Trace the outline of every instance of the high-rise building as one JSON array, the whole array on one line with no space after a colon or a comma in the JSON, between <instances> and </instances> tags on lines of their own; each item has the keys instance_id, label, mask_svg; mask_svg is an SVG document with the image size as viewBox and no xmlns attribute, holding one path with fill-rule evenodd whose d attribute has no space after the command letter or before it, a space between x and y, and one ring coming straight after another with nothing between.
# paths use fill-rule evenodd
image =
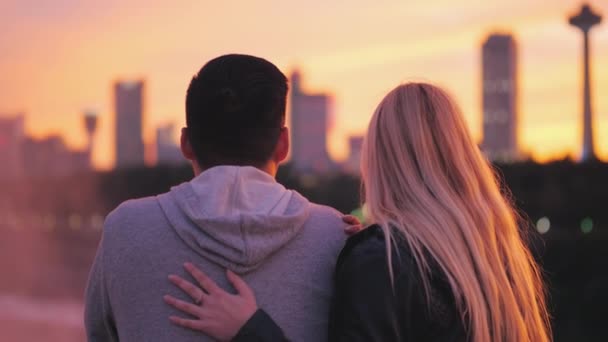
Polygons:
<instances>
[{"instance_id":1,"label":"high-rise building","mask_svg":"<svg viewBox=\"0 0 608 342\"><path fill-rule=\"evenodd\" d=\"M180 149L175 142L174 129L175 128L174 124L167 124L157 128L156 133L156 142L157 164L160 165L176 165L183 164L187 161L183 156Z\"/></svg>"},{"instance_id":2,"label":"high-rise building","mask_svg":"<svg viewBox=\"0 0 608 342\"><path fill-rule=\"evenodd\" d=\"M135 81L133 82L117 82L114 86L116 121L115 142L115 154L116 158L115 163L115 168L126 168L144 166L144 159L143 125L144 97L144 81Z\"/></svg>"},{"instance_id":3,"label":"high-rise building","mask_svg":"<svg viewBox=\"0 0 608 342\"><path fill-rule=\"evenodd\" d=\"M300 72L296 71L291 76L291 94L290 98L291 108L291 159L295 169L299 171L308 172L324 172L329 170L333 167L333 163L329 157L326 149L328 125L328 118L331 101L331 97L326 94L313 94L307 93L302 89Z\"/></svg>"},{"instance_id":4,"label":"high-rise building","mask_svg":"<svg viewBox=\"0 0 608 342\"><path fill-rule=\"evenodd\" d=\"M593 133L593 120L591 92L590 52L589 31L595 26L601 23L602 17L597 13L593 12L589 5L584 4L579 13L569 18L570 25L577 27L583 35L583 78L584 82L583 89L583 146L581 156L581 162L597 161L597 157L595 153Z\"/></svg>"},{"instance_id":5,"label":"high-rise building","mask_svg":"<svg viewBox=\"0 0 608 342\"><path fill-rule=\"evenodd\" d=\"M518 126L517 98L518 92L517 63L517 47L513 36L508 34L492 34L484 41L482 49L482 64L483 100L483 136L482 149L490 160L508 162L521 158L517 140Z\"/></svg>"},{"instance_id":6,"label":"high-rise building","mask_svg":"<svg viewBox=\"0 0 608 342\"><path fill-rule=\"evenodd\" d=\"M345 163L345 171L354 175L360 175L360 166L362 149L364 138L363 136L351 136L349 139L349 144L350 150L349 155Z\"/></svg>"},{"instance_id":7,"label":"high-rise building","mask_svg":"<svg viewBox=\"0 0 608 342\"><path fill-rule=\"evenodd\" d=\"M11 179L17 178L21 176L23 171L22 155L22 145L24 137L24 114L19 114L11 117L0 115L0 180Z\"/></svg>"}]
</instances>

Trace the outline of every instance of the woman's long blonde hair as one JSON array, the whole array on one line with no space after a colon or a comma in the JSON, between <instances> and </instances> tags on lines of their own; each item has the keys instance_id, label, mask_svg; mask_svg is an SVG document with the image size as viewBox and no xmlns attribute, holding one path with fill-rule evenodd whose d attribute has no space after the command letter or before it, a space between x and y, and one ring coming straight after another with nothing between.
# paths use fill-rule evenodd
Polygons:
<instances>
[{"instance_id":1,"label":"woman's long blonde hair","mask_svg":"<svg viewBox=\"0 0 608 342\"><path fill-rule=\"evenodd\" d=\"M551 341L551 336L543 283L539 268L523 240L515 211L500 191L500 184L492 169L470 136L460 110L446 92L435 86L423 83L406 83L395 88L381 102L372 117L364 144L361 163L365 202L368 218L381 226L385 234L389 266L392 279L391 249L397 239L403 239L409 245L423 280L424 288L429 295L430 263L437 265L447 278L471 341L478 342L501 341L534 342Z\"/></svg>"}]
</instances>

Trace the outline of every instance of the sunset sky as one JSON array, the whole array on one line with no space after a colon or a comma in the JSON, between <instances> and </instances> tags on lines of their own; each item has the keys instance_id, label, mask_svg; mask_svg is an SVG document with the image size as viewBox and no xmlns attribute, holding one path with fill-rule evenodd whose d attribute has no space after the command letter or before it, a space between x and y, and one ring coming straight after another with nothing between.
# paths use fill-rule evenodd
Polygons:
<instances>
[{"instance_id":1,"label":"sunset sky","mask_svg":"<svg viewBox=\"0 0 608 342\"><path fill-rule=\"evenodd\" d=\"M511 32L518 41L520 88L519 110L521 121L519 138L522 148L541 161L579 154L581 138L582 35L567 23L567 17L581 8L578 0L459 0L394 1L380 0L295 1L119 0L2 0L0 6L0 116L9 116L18 112L26 112L26 131L38 137L61 133L72 148L83 148L85 139L81 115L84 109L95 108L101 117L94 155L95 167L110 168L114 163L113 131L114 121L112 83L119 79L145 78L146 82L145 118L146 138L151 144L156 126L169 122L184 125L184 97L190 78L208 60L222 54L235 52L261 56L275 63L287 74L297 67L303 71L305 86L310 90L331 92L334 96L333 116L328 149L333 158L343 160L348 152L347 139L350 134L363 134L374 108L384 94L399 83L408 80L427 80L447 88L458 99L475 138L481 140L481 43L490 32ZM596 148L605 161L608 157L608 2L597 0L588 2L605 17L603 23L592 31L593 90Z\"/></svg>"}]
</instances>

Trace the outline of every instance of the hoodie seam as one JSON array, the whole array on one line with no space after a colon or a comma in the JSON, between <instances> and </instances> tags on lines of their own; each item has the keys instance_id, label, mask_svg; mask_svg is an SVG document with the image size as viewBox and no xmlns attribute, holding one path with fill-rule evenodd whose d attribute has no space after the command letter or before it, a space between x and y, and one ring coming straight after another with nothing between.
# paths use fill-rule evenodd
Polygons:
<instances>
[{"instance_id":1,"label":"hoodie seam","mask_svg":"<svg viewBox=\"0 0 608 342\"><path fill-rule=\"evenodd\" d=\"M246 259L250 259L250 250L248 240L244 232L243 225L243 215L239 213L239 231L244 247L244 252ZM236 189L240 186L241 180L240 174L242 169L238 168L236 170L236 176L233 185ZM233 191L231 196L230 209L235 207L237 191Z\"/></svg>"}]
</instances>

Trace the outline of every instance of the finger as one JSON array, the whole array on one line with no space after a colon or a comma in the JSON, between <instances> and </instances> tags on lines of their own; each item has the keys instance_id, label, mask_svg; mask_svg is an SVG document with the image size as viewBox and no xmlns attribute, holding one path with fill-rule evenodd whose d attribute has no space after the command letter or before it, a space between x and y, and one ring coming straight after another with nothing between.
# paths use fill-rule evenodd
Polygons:
<instances>
[{"instance_id":1,"label":"finger","mask_svg":"<svg viewBox=\"0 0 608 342\"><path fill-rule=\"evenodd\" d=\"M187 271L195 278L202 288L210 294L224 292L221 288L219 288L215 282L210 278L204 274L201 270L196 267L191 263L185 263L184 266Z\"/></svg>"},{"instance_id":2,"label":"finger","mask_svg":"<svg viewBox=\"0 0 608 342\"><path fill-rule=\"evenodd\" d=\"M198 320L186 319L180 317L174 316L170 316L169 319L171 322L177 325L194 330L203 331L204 333L202 321Z\"/></svg>"},{"instance_id":3,"label":"finger","mask_svg":"<svg viewBox=\"0 0 608 342\"><path fill-rule=\"evenodd\" d=\"M229 281L233 286L236 289L237 293L245 297L254 297L253 291L252 290L244 280L239 276L230 270L226 270L226 274Z\"/></svg>"},{"instance_id":4,"label":"finger","mask_svg":"<svg viewBox=\"0 0 608 342\"><path fill-rule=\"evenodd\" d=\"M344 222L350 225L360 225L360 221L359 220L356 216L350 215L344 215L342 218L343 222Z\"/></svg>"},{"instance_id":5,"label":"finger","mask_svg":"<svg viewBox=\"0 0 608 342\"><path fill-rule=\"evenodd\" d=\"M163 298L166 303L175 308L181 311L189 314L196 317L200 317L200 306L180 300L176 298L166 294Z\"/></svg>"},{"instance_id":6,"label":"finger","mask_svg":"<svg viewBox=\"0 0 608 342\"><path fill-rule=\"evenodd\" d=\"M196 301L203 300L206 295L202 290L193 284L186 280L176 275L169 275L169 280L175 285L181 289L185 292L192 298Z\"/></svg>"},{"instance_id":7,"label":"finger","mask_svg":"<svg viewBox=\"0 0 608 342\"><path fill-rule=\"evenodd\" d=\"M363 229L363 226L359 225L353 225L355 226L350 226L344 229L346 235L350 236L354 235L359 232Z\"/></svg>"}]
</instances>

